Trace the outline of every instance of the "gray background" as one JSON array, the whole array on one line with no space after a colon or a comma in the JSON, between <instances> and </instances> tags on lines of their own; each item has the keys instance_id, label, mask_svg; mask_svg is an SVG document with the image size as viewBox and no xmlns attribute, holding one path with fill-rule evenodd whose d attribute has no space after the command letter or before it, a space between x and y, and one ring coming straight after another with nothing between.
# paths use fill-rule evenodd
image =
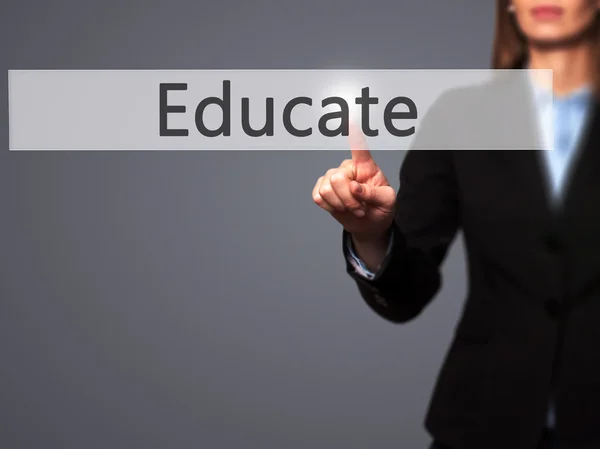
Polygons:
<instances>
[{"instance_id":1,"label":"gray background","mask_svg":"<svg viewBox=\"0 0 600 449\"><path fill-rule=\"evenodd\" d=\"M316 178L348 156L345 152L9 153L7 107L0 108L0 215L0 447L10 449L333 448L420 448L429 442L421 424L429 396L463 301L466 286L462 245L455 245L445 266L445 289L419 319L405 326L389 324L369 311L343 266L340 226L312 202L311 191ZM280 1L21 1L3 1L0 12L0 75L7 86L7 69L122 69L333 68L384 69L487 68L490 54L494 2L477 0ZM402 152L376 152L375 157L396 186ZM0 101L7 105L6 89L0 89Z\"/></svg>"}]
</instances>

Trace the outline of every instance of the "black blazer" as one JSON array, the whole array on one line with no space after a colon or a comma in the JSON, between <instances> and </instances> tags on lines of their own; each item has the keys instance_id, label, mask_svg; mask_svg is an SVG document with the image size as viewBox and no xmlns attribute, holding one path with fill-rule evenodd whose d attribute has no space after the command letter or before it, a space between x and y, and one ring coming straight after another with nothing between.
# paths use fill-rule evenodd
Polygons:
<instances>
[{"instance_id":1,"label":"black blazer","mask_svg":"<svg viewBox=\"0 0 600 449\"><path fill-rule=\"evenodd\" d=\"M557 421L556 436L567 447L582 449L600 448L600 105L595 102L580 143L579 156L574 162L571 182L567 185L562 209L553 208L547 193L543 162L539 151L459 151L445 150L408 152L401 168L393 229L395 236L393 248L373 280L364 280L347 262L347 272L353 277L364 300L380 316L395 323L404 323L417 317L434 297L441 286L440 265L458 230L463 231L468 263L468 293L463 313L439 376L424 425L433 437L455 449L531 449L535 447L546 421L549 397L555 396ZM473 87L473 100L481 100L485 94ZM502 128L500 119L486 130ZM345 230L343 250L347 260L346 234ZM502 118L510 121L510 113ZM466 127L469 120L460 120Z\"/></svg>"}]
</instances>

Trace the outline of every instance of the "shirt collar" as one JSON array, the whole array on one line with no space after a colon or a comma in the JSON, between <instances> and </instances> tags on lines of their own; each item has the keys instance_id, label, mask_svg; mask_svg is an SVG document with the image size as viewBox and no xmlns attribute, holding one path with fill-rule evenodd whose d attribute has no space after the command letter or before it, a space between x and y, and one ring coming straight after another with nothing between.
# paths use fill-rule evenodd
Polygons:
<instances>
[{"instance_id":1,"label":"shirt collar","mask_svg":"<svg viewBox=\"0 0 600 449\"><path fill-rule=\"evenodd\" d=\"M551 88L542 85L534 79L533 74L530 73L528 80L533 93L536 104L540 106L548 106L554 103L561 104L586 105L592 97L592 90L590 85L583 86L565 95L556 95Z\"/></svg>"}]
</instances>

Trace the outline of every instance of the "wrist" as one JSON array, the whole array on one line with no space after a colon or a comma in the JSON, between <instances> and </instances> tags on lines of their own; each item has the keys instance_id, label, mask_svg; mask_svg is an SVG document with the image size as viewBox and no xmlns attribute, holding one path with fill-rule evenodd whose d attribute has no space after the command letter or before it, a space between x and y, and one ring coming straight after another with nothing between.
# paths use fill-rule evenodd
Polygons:
<instances>
[{"instance_id":1,"label":"wrist","mask_svg":"<svg viewBox=\"0 0 600 449\"><path fill-rule=\"evenodd\" d=\"M376 245L387 246L389 242L391 236L392 226L389 226L385 231L381 232L375 232L365 233L355 232L350 234L353 241L354 242L360 245Z\"/></svg>"}]
</instances>

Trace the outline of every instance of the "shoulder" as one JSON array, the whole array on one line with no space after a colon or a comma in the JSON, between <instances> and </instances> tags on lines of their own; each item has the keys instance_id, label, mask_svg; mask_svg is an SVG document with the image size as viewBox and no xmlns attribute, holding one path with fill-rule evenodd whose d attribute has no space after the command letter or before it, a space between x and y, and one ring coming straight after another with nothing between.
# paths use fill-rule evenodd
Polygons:
<instances>
[{"instance_id":1,"label":"shoulder","mask_svg":"<svg viewBox=\"0 0 600 449\"><path fill-rule=\"evenodd\" d=\"M439 113L439 111L453 111L465 114L470 114L480 112L485 105L493 106L497 106L505 104L511 100L521 100L528 89L527 79L521 75L515 75L514 74L504 73L494 74L484 81L476 83L455 87L443 91L433 103L429 109L433 113Z\"/></svg>"},{"instance_id":2,"label":"shoulder","mask_svg":"<svg viewBox=\"0 0 600 449\"><path fill-rule=\"evenodd\" d=\"M505 75L501 73L482 83L451 88L441 93L435 101L425 110L418 127L417 135L412 145L412 149L454 149L458 150L477 149L516 149L536 146L531 133L531 111L527 96L526 77Z\"/></svg>"}]
</instances>

